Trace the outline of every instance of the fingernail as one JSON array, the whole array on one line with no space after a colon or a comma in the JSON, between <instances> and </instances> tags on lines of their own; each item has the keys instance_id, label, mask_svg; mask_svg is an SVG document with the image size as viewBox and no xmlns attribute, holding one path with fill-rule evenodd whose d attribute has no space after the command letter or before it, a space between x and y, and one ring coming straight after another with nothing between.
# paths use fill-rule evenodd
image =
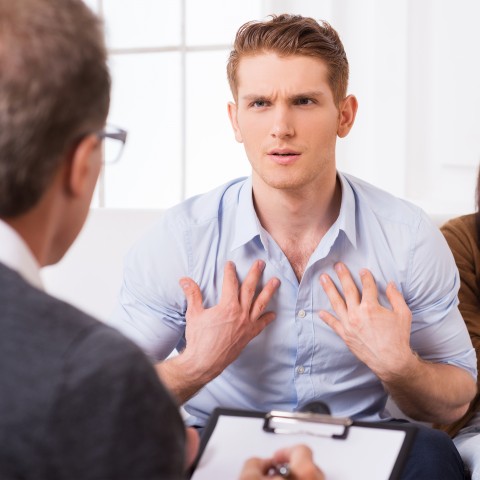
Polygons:
<instances>
[{"instance_id":1,"label":"fingernail","mask_svg":"<svg viewBox=\"0 0 480 480\"><path fill-rule=\"evenodd\" d=\"M327 279L328 281L327 275L323 274L320 276L320 280L323 285L327 284Z\"/></svg>"},{"instance_id":2,"label":"fingernail","mask_svg":"<svg viewBox=\"0 0 480 480\"><path fill-rule=\"evenodd\" d=\"M359 273L360 275L360 277L364 277L367 273L367 270L365 269L361 269Z\"/></svg>"},{"instance_id":3,"label":"fingernail","mask_svg":"<svg viewBox=\"0 0 480 480\"><path fill-rule=\"evenodd\" d=\"M185 289L189 287L189 281L185 279L181 279L183 280L179 280L181 281L179 282L182 289Z\"/></svg>"},{"instance_id":4,"label":"fingernail","mask_svg":"<svg viewBox=\"0 0 480 480\"><path fill-rule=\"evenodd\" d=\"M281 283L279 279L275 277L271 280L272 282L272 286L276 288L276 287L280 286Z\"/></svg>"},{"instance_id":5,"label":"fingernail","mask_svg":"<svg viewBox=\"0 0 480 480\"><path fill-rule=\"evenodd\" d=\"M339 272L343 271L343 265L340 263L336 263L334 267L337 272Z\"/></svg>"},{"instance_id":6,"label":"fingernail","mask_svg":"<svg viewBox=\"0 0 480 480\"><path fill-rule=\"evenodd\" d=\"M266 265L264 261L262 260L258 260L258 265L257 263L259 271L263 272L263 269L264 271Z\"/></svg>"},{"instance_id":7,"label":"fingernail","mask_svg":"<svg viewBox=\"0 0 480 480\"><path fill-rule=\"evenodd\" d=\"M390 282L389 283L393 289L397 290L398 292L398 289L395 283L395 282L392 281Z\"/></svg>"}]
</instances>

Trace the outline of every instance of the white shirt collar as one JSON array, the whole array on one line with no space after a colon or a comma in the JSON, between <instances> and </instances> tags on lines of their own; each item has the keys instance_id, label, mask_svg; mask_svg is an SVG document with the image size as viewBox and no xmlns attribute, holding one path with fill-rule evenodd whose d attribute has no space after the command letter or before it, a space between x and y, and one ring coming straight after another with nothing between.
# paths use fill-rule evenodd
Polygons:
<instances>
[{"instance_id":1,"label":"white shirt collar","mask_svg":"<svg viewBox=\"0 0 480 480\"><path fill-rule=\"evenodd\" d=\"M8 267L16 271L28 282L36 288L43 289L43 286L40 274L40 266L28 246L19 234L11 227L0 219L0 262L4 264Z\"/></svg>"}]
</instances>

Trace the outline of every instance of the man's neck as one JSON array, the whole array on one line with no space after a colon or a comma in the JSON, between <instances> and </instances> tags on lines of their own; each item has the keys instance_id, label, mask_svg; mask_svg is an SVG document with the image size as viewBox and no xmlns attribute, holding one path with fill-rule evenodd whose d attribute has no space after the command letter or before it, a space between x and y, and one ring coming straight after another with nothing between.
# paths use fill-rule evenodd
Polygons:
<instances>
[{"instance_id":1,"label":"man's neck","mask_svg":"<svg viewBox=\"0 0 480 480\"><path fill-rule=\"evenodd\" d=\"M309 259L323 237L337 219L339 214L342 194L340 181L335 175L330 181L326 181L323 185L316 185L308 186L300 191L290 191L271 188L253 178L253 193L255 209L261 224L277 243L288 259L299 281L302 277Z\"/></svg>"},{"instance_id":2,"label":"man's neck","mask_svg":"<svg viewBox=\"0 0 480 480\"><path fill-rule=\"evenodd\" d=\"M14 217L2 219L16 231L27 245L38 263L42 267L53 263L52 258L58 257L55 247L56 243L56 239L62 220L65 221L66 214L63 208L62 195L58 194L60 190L55 182L46 191L36 204L26 212Z\"/></svg>"},{"instance_id":3,"label":"man's neck","mask_svg":"<svg viewBox=\"0 0 480 480\"><path fill-rule=\"evenodd\" d=\"M335 176L331 181L325 182L322 186L316 185L309 186L299 191L293 191L270 188L253 179L253 199L256 212L262 226L275 238L292 237L298 239L315 237L319 237L319 241L337 219L340 210L341 198L341 187L340 180Z\"/></svg>"},{"instance_id":4,"label":"man's neck","mask_svg":"<svg viewBox=\"0 0 480 480\"><path fill-rule=\"evenodd\" d=\"M32 251L19 233L8 223L4 219L0 219L0 262L20 274L29 283L38 288L43 288L39 271L40 267Z\"/></svg>"}]
</instances>

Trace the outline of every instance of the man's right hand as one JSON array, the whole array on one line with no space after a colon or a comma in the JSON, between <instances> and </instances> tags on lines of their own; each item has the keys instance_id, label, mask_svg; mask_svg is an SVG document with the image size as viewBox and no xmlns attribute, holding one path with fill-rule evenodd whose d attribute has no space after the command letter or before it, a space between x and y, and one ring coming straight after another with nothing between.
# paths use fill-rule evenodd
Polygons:
<instances>
[{"instance_id":1,"label":"man's right hand","mask_svg":"<svg viewBox=\"0 0 480 480\"><path fill-rule=\"evenodd\" d=\"M234 262L226 262L220 302L212 308L204 308L202 295L199 286L190 278L181 278L180 283L187 300L186 323L186 347L181 354L158 365L157 369L162 379L182 403L192 396L206 384L217 376L237 358L246 345L275 319L275 312L265 312L266 307L281 283L278 278L271 278L256 297L255 292L265 266L264 261L256 260L250 269L243 283L239 285Z\"/></svg>"},{"instance_id":2,"label":"man's right hand","mask_svg":"<svg viewBox=\"0 0 480 480\"><path fill-rule=\"evenodd\" d=\"M310 448L304 445L297 445L292 447L279 450L270 458L265 459L259 458L251 458L245 462L239 480L271 480L276 479L280 480L284 477L270 473L275 466L281 464L288 464L290 471L286 478L294 480L324 480L325 478L323 473L316 465L313 460L313 454Z\"/></svg>"}]
</instances>

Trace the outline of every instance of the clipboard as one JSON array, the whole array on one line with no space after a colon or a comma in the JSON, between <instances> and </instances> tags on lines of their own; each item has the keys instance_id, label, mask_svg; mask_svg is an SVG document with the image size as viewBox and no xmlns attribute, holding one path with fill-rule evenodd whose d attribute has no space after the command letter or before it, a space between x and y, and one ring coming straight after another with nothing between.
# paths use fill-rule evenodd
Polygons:
<instances>
[{"instance_id":1,"label":"clipboard","mask_svg":"<svg viewBox=\"0 0 480 480\"><path fill-rule=\"evenodd\" d=\"M327 480L394 480L399 479L416 432L415 426L407 423L381 422L364 422L314 413L273 411L268 413L218 408L213 411L202 437L199 452L190 472L190 480L238 479L244 463L250 457L271 457L276 450L297 444L306 444L312 449L315 463L322 469Z\"/></svg>"}]
</instances>

